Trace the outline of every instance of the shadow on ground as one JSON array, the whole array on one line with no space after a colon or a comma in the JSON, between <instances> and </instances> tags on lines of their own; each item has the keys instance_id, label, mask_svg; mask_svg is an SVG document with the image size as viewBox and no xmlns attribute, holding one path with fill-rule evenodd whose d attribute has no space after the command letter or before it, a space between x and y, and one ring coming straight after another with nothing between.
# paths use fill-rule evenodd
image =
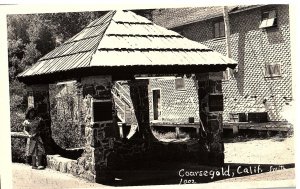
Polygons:
<instances>
[{"instance_id":1,"label":"shadow on ground","mask_svg":"<svg viewBox=\"0 0 300 189\"><path fill-rule=\"evenodd\" d=\"M221 167L217 167L205 166L194 164L185 164L173 162L153 162L148 164L137 169L127 170L119 170L113 173L116 177L115 181L109 183L105 183L106 185L117 186L131 186L154 185L181 184L198 183L207 183L230 178L247 176L269 172L284 169L295 168L295 163L278 165L276 164L250 164L228 163Z\"/></svg>"}]
</instances>

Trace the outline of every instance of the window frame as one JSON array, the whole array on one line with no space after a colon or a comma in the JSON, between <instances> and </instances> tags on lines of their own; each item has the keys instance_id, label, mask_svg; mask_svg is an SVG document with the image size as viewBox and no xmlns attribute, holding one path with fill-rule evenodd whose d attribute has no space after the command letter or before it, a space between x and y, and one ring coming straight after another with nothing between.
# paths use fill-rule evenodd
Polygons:
<instances>
[{"instance_id":1,"label":"window frame","mask_svg":"<svg viewBox=\"0 0 300 189\"><path fill-rule=\"evenodd\" d=\"M184 77L180 78L182 77L177 77L179 78L175 78L174 81L174 89L177 91L186 91L186 87L185 78ZM176 80L177 82L178 80L182 80L183 82L183 87L179 88L177 86Z\"/></svg>"},{"instance_id":2,"label":"window frame","mask_svg":"<svg viewBox=\"0 0 300 189\"><path fill-rule=\"evenodd\" d=\"M224 20L219 19L213 22L213 38L215 39L224 38L225 36L225 25ZM222 31L221 33L221 23L223 23L223 35L221 35ZM217 34L216 31L216 25L218 25L218 36L215 34Z\"/></svg>"},{"instance_id":3,"label":"window frame","mask_svg":"<svg viewBox=\"0 0 300 189\"><path fill-rule=\"evenodd\" d=\"M260 29L264 29L269 28L277 27L278 19L278 14L276 9L274 8L269 8L271 9L262 10L261 13L261 18L259 26ZM272 22L272 24L268 24L268 22ZM267 13L267 17L265 16ZM273 12L273 17L272 15Z\"/></svg>"},{"instance_id":4,"label":"window frame","mask_svg":"<svg viewBox=\"0 0 300 189\"><path fill-rule=\"evenodd\" d=\"M268 78L273 78L282 77L281 64L279 63L268 63L270 64L266 64L264 69L265 73L265 77ZM276 66L280 67L276 69L279 70L279 73L275 73L276 67ZM271 70L271 72L274 71L274 73L269 73Z\"/></svg>"}]
</instances>

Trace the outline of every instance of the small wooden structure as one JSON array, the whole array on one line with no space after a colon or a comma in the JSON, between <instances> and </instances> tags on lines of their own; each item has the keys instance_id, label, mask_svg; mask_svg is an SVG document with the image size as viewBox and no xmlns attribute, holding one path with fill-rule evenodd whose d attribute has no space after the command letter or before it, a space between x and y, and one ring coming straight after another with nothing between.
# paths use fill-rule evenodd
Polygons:
<instances>
[{"instance_id":1,"label":"small wooden structure","mask_svg":"<svg viewBox=\"0 0 300 189\"><path fill-rule=\"evenodd\" d=\"M195 74L195 81L198 87L199 102L199 114L203 123L200 136L198 140L198 152L193 152L181 147L178 151L172 147L172 153L184 154L193 153L199 163L205 164L220 165L224 163L224 149L222 139L222 101L219 109L215 109L212 101L215 95L222 96L222 89L221 85L222 73L227 67L233 68L237 65L235 61L213 51L202 44L191 41L176 33L156 25L148 20L129 11L112 11L92 22L79 33L43 57L35 64L18 76L19 80L27 84L30 106L36 107L40 115L46 119L42 138L45 144L47 153L58 153L63 151L54 142L51 137L51 120L49 100L49 84L71 80L76 80L76 89L81 112L82 122L85 128L85 145L83 154L72 166L71 170L73 174L91 181L99 182L103 179L113 178L113 171L127 165L126 160L133 159L133 163L142 162L149 157L169 157L170 149L155 139L150 128L149 116L148 79L135 79L136 74ZM134 136L129 140L121 139L116 119L116 109L111 92L114 82L119 80L128 80L130 91L130 95L138 128Z\"/></svg>"}]
</instances>

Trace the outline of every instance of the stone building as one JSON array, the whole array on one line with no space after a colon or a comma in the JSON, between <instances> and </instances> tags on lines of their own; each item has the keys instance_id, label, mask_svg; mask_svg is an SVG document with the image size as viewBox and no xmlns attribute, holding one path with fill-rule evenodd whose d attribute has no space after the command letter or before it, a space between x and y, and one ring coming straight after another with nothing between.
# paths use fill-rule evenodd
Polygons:
<instances>
[{"instance_id":1,"label":"stone building","mask_svg":"<svg viewBox=\"0 0 300 189\"><path fill-rule=\"evenodd\" d=\"M150 21L129 11L111 11L92 22L80 32L40 59L34 65L18 75L18 79L27 85L28 93L28 105L37 108L40 117L44 117L42 137L48 157L48 166L93 181L98 182L114 178L114 172L129 166L133 167L151 160L179 160L196 161L202 164L220 165L224 164L224 147L222 139L222 72L229 68L234 69L236 65L235 61L220 54L199 43L187 39L177 33L154 24ZM150 127L150 108L149 104L153 88L149 86L149 78L153 77L157 78L166 76L179 77L177 90L181 90L182 86L180 78L184 76L194 80L189 86L197 89L195 101L199 101L198 106L194 107L195 116L201 117L202 122L196 126L200 129L200 134L195 143L190 145L183 142L174 144L161 142L154 137ZM82 147L82 151L78 150L74 153L62 146L55 138L61 132L67 132L74 137L74 147ZM131 114L130 118L132 126L130 139L123 138L116 119L126 119L126 114ZM76 156L75 160L60 162L55 162L55 158L49 158L54 154L59 154L63 156ZM178 105L185 106L179 98ZM123 81L127 84L122 86ZM187 101L187 106L191 107ZM55 133L52 128L56 128Z\"/></svg>"},{"instance_id":2,"label":"stone building","mask_svg":"<svg viewBox=\"0 0 300 189\"><path fill-rule=\"evenodd\" d=\"M285 117L282 116L283 110L292 100L292 70L290 44L289 5L246 5L242 6L229 6L230 43L232 58L238 62L238 66L232 70L228 69L224 74L222 82L224 109L223 120L227 122L248 122L285 121ZM199 7L197 8L159 9L152 11L152 19L154 23L177 32L191 40L199 42L220 53L226 56L226 45L223 14L223 7ZM174 117L186 123L189 117L194 117L196 122L199 119L193 107L190 103L198 103L196 97L196 90L191 79L187 78L180 82L185 82L185 87L181 86L179 91L174 85L174 81L164 81L160 82L153 80L149 81L152 88L160 88L162 96L161 120L171 121L169 117ZM179 99L186 102L188 106L182 107L173 98ZM173 114L166 113L169 109Z\"/></svg>"}]
</instances>

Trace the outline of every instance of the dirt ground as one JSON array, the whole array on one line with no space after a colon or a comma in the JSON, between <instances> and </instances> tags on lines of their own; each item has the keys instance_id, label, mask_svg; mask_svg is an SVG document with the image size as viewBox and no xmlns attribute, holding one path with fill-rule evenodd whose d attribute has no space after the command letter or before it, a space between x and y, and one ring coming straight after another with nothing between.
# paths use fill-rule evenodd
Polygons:
<instances>
[{"instance_id":1,"label":"dirt ground","mask_svg":"<svg viewBox=\"0 0 300 189\"><path fill-rule=\"evenodd\" d=\"M60 172L49 169L39 170L34 170L28 165L23 164L19 163L13 163L12 167L13 171L12 173L13 175L12 180L14 189L37 189L41 188L45 189L60 188L93 188L101 186L103 186L99 184L91 183L73 176L69 174L65 174Z\"/></svg>"},{"instance_id":2,"label":"dirt ground","mask_svg":"<svg viewBox=\"0 0 300 189\"><path fill-rule=\"evenodd\" d=\"M295 162L294 139L294 137L284 138L277 137L273 137L268 139L251 139L248 141L235 142L233 143L229 142L224 144L225 150L225 163L235 163L258 164L286 164Z\"/></svg>"},{"instance_id":3,"label":"dirt ground","mask_svg":"<svg viewBox=\"0 0 300 189\"><path fill-rule=\"evenodd\" d=\"M245 142L225 143L225 163L233 163L261 165L276 165L281 166L290 165L293 167L291 164L295 163L295 141L293 136L286 138L274 137L267 139L258 139L246 141ZM290 168L286 167L286 169L273 171L259 174L242 177L239 177L218 181L215 183L232 182L244 182L263 181L267 181L284 180L289 181L292 187L294 182L291 180L295 179L295 168Z\"/></svg>"},{"instance_id":4,"label":"dirt ground","mask_svg":"<svg viewBox=\"0 0 300 189\"><path fill-rule=\"evenodd\" d=\"M294 137L282 139L282 138L275 137L268 139L244 140L225 143L225 165L232 167L229 169L235 170L241 165L245 167L253 166L252 167L262 166L265 171L259 174L248 174L245 176L241 175L238 177L228 178L224 179L224 178L208 181L204 181L201 185L201 187L208 188L219 188L219 186L228 186L225 184L236 183L229 188L249 188L254 187L256 188L264 186L272 187L277 182L278 186L294 186L294 177L295 173L294 162ZM70 175L47 169L43 170L32 170L28 165L13 163L13 188L31 189L36 188L97 188L110 187L110 186L93 183L88 182ZM179 184L181 179L178 175L178 171L182 168L188 169L199 170L207 169L209 167L204 167L199 165L175 164L172 167L171 163L168 169L164 170L152 168L151 170L132 170L121 174L120 181L114 186L129 186L158 184L162 185L169 184L173 184L172 188ZM282 165L285 169L283 170L269 171L270 166L277 167ZM273 182L267 182L267 185L253 185L255 181L260 182L271 181ZM188 186L191 188L199 186L198 184L190 185ZM218 183L222 183L222 185L218 185ZM238 183L244 183L239 185Z\"/></svg>"}]
</instances>

